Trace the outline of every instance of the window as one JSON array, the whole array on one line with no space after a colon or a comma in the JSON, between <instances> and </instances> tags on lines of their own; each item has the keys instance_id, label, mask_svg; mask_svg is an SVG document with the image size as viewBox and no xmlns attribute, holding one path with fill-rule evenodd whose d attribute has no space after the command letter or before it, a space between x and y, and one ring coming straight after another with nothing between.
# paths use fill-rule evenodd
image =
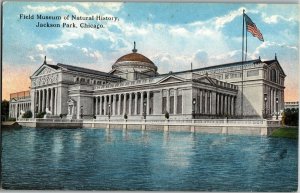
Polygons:
<instances>
[{"instance_id":1,"label":"window","mask_svg":"<svg viewBox=\"0 0 300 193\"><path fill-rule=\"evenodd\" d=\"M180 96L177 96L177 114L182 114L182 95L178 95Z\"/></svg>"},{"instance_id":2,"label":"window","mask_svg":"<svg viewBox=\"0 0 300 193\"><path fill-rule=\"evenodd\" d=\"M272 69L271 72L271 81L276 82L278 82L276 80L277 74L275 69Z\"/></svg>"}]
</instances>

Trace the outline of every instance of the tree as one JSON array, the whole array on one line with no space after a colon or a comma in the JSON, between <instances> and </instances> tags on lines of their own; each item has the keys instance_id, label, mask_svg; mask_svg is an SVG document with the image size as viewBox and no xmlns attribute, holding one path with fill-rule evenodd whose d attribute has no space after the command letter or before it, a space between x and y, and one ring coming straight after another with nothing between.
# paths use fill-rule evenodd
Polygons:
<instances>
[{"instance_id":1,"label":"tree","mask_svg":"<svg viewBox=\"0 0 300 193\"><path fill-rule=\"evenodd\" d=\"M284 124L287 125L294 126L298 126L299 113L299 109L291 108L293 109L285 109L284 114Z\"/></svg>"},{"instance_id":2,"label":"tree","mask_svg":"<svg viewBox=\"0 0 300 193\"><path fill-rule=\"evenodd\" d=\"M4 99L1 103L1 116L5 117L7 120L9 116L9 101L5 100Z\"/></svg>"}]
</instances>

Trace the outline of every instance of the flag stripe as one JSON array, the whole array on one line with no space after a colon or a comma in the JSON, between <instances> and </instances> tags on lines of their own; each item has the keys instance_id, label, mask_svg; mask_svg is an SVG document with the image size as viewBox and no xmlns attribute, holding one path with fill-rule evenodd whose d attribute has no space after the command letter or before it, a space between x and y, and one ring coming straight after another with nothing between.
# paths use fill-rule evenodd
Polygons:
<instances>
[{"instance_id":1,"label":"flag stripe","mask_svg":"<svg viewBox=\"0 0 300 193\"><path fill-rule=\"evenodd\" d=\"M259 40L264 41L262 33L260 31L256 26L252 20L245 14L244 13L245 18L246 26L247 31L251 33L253 36L258 38Z\"/></svg>"}]
</instances>

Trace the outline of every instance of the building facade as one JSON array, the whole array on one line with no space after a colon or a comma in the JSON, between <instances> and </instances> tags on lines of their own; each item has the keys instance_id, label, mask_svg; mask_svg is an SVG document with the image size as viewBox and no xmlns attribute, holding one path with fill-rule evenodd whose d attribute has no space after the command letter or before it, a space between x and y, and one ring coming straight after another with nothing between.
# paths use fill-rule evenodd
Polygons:
<instances>
[{"instance_id":1,"label":"building facade","mask_svg":"<svg viewBox=\"0 0 300 193\"><path fill-rule=\"evenodd\" d=\"M165 74L158 74L157 67L150 59L138 53L135 47L132 52L119 58L113 65L109 73L59 63L56 65L48 64L45 57L44 63L35 71L31 77L30 101L27 101L34 116L45 111L49 117L55 117L62 116L70 119L93 118L102 120L107 119L123 119L125 114L130 119L164 119L166 111L172 119L213 118L225 117L260 118L268 118L284 109L284 80L286 76L279 63L276 56L274 60L264 61L260 59L243 62L231 63L177 72L172 72ZM21 112L14 113L11 107L10 117L19 117ZM11 105L18 104L19 99L11 98Z\"/></svg>"}]
</instances>

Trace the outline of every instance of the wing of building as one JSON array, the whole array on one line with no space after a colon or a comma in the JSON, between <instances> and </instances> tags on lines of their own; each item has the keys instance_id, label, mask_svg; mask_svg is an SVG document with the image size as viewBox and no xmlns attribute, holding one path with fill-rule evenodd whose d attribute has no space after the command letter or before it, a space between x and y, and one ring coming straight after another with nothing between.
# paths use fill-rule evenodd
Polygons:
<instances>
[{"instance_id":1,"label":"wing of building","mask_svg":"<svg viewBox=\"0 0 300 193\"><path fill-rule=\"evenodd\" d=\"M103 72L59 63L55 65L49 64L45 61L33 74L30 78L31 82L30 96L26 98L11 97L10 104L10 117L19 117L22 112L30 109L35 117L40 112L46 112L54 116L62 116L72 119L88 118L105 119L123 119L125 113L131 119L141 119L145 116L149 119L164 119L164 115L167 111L172 119L210 118L227 117L239 117L248 118L269 117L284 109L284 81L286 76L277 59L266 61L259 59L249 61L224 64L202 68L164 74L158 74L156 65L148 58L141 54L134 48L132 53L126 54L115 61L110 72Z\"/></svg>"}]
</instances>

